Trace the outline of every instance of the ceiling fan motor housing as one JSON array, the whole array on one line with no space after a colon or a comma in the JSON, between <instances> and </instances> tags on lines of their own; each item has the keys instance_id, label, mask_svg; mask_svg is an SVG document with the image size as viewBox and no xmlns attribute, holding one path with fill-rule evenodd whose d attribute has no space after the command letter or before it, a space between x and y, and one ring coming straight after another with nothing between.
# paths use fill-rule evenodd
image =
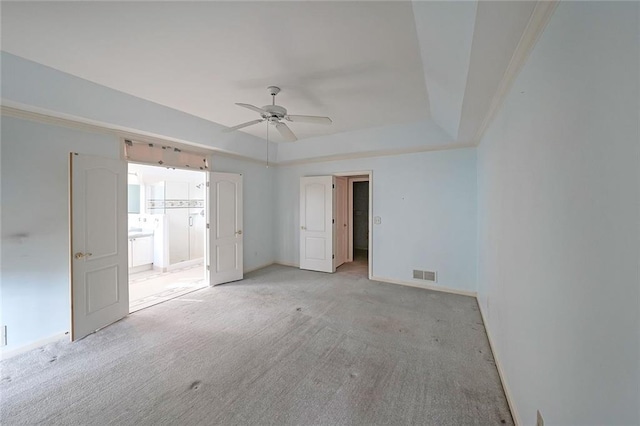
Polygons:
<instances>
[{"instance_id":1,"label":"ceiling fan motor housing","mask_svg":"<svg viewBox=\"0 0 640 426\"><path fill-rule=\"evenodd\" d=\"M287 115L287 111L285 108L278 105L266 105L261 108L267 112L267 114L261 114L262 117L270 121L273 119L281 120Z\"/></svg>"}]
</instances>

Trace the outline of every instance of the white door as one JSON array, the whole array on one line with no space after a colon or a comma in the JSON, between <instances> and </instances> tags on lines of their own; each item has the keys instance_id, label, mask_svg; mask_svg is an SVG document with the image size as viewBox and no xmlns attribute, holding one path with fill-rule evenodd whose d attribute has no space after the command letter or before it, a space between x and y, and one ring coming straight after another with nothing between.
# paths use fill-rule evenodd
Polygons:
<instances>
[{"instance_id":1,"label":"white door","mask_svg":"<svg viewBox=\"0 0 640 426\"><path fill-rule=\"evenodd\" d=\"M72 302L71 339L77 340L126 316L129 312L128 277L127 194L127 163L121 160L108 159L71 153L70 158L71 248L71 298Z\"/></svg>"},{"instance_id":2,"label":"white door","mask_svg":"<svg viewBox=\"0 0 640 426\"><path fill-rule=\"evenodd\" d=\"M341 177L336 177L335 190L335 198L336 208L335 223L336 237L335 266L338 267L347 261L348 249L348 197L347 178Z\"/></svg>"},{"instance_id":3,"label":"white door","mask_svg":"<svg viewBox=\"0 0 640 426\"><path fill-rule=\"evenodd\" d=\"M334 273L336 268L334 256L334 249L335 243L333 238L334 232L334 196L335 176L318 176L316 177L302 177L300 183L300 268L310 270Z\"/></svg>"},{"instance_id":4,"label":"white door","mask_svg":"<svg viewBox=\"0 0 640 426\"><path fill-rule=\"evenodd\" d=\"M209 218L208 222L209 226L208 238L209 238L208 268L210 285L215 285L243 279L243 206L242 175L227 173L210 173L209 182Z\"/></svg>"}]
</instances>

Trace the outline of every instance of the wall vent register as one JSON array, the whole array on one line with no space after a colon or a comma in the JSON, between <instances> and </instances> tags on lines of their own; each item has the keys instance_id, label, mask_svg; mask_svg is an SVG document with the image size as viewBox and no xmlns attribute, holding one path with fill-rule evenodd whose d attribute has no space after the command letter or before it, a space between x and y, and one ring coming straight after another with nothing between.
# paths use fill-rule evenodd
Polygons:
<instances>
[{"instance_id":1,"label":"wall vent register","mask_svg":"<svg viewBox=\"0 0 640 426\"><path fill-rule=\"evenodd\" d=\"M437 273L433 271L432 271L413 270L413 278L416 279L424 280L433 282L437 282Z\"/></svg>"}]
</instances>

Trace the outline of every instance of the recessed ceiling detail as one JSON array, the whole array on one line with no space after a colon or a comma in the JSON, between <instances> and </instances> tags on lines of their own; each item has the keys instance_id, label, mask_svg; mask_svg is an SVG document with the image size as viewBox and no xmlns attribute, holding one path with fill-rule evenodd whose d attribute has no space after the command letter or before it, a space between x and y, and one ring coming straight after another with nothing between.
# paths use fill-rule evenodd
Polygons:
<instances>
[{"instance_id":1,"label":"recessed ceiling detail","mask_svg":"<svg viewBox=\"0 0 640 426\"><path fill-rule=\"evenodd\" d=\"M250 110L228 107L239 101L263 105L265 87L276 83L283 89L279 102L299 114L311 114L331 117L334 125L326 127L300 123L295 129L299 139L380 126L421 121L429 118L429 105L411 5L406 2L25 2L3 3L2 24L2 49L8 52L114 89L192 114L229 127L256 118ZM242 130L260 137L266 137L263 125Z\"/></svg>"},{"instance_id":2,"label":"recessed ceiling detail","mask_svg":"<svg viewBox=\"0 0 640 426\"><path fill-rule=\"evenodd\" d=\"M2 6L2 49L9 53L92 82L229 127L261 119L249 108L232 107L235 102L264 106L266 87L276 84L282 89L277 102L296 114L332 117L330 127L297 121L294 134L305 142L283 147L293 158L334 155L329 139L320 145L320 139L334 134L340 150L369 152L377 150L396 150L403 146L469 145L475 143L499 98L510 70L519 69L511 62L523 39L534 40L545 25L530 24L541 2L525 1L496 2L349 1L239 2L4 2ZM265 139L267 126L243 126L238 130ZM358 140L357 134L390 135L385 141ZM215 141L231 145L241 133L234 133ZM281 133L271 132L271 141L285 141ZM416 134L416 129L428 129L427 133ZM516 62L523 63L527 55L522 55ZM394 129L386 133L374 129ZM410 142L403 135L413 135Z\"/></svg>"}]
</instances>

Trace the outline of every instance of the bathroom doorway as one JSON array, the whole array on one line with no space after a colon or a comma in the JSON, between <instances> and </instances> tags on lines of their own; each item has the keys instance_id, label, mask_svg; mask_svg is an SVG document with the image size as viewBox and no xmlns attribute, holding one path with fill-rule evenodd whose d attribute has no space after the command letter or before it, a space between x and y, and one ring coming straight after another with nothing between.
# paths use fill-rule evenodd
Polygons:
<instances>
[{"instance_id":1,"label":"bathroom doorway","mask_svg":"<svg viewBox=\"0 0 640 426\"><path fill-rule=\"evenodd\" d=\"M185 170L129 163L128 168L128 223L129 311L133 312L177 297L201 288L207 287L205 266L206 220L206 172Z\"/></svg>"}]
</instances>

